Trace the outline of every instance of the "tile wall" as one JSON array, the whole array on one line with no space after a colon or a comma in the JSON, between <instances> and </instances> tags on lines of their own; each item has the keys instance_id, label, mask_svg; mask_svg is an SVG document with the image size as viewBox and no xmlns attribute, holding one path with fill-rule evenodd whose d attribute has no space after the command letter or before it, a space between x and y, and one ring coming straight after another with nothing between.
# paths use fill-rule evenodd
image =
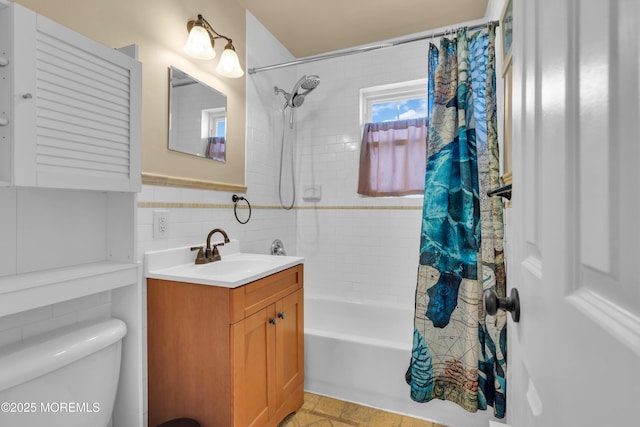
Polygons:
<instances>
[{"instance_id":1,"label":"tile wall","mask_svg":"<svg viewBox=\"0 0 640 427\"><path fill-rule=\"evenodd\" d=\"M26 188L5 187L0 190L0 277L10 277L16 274L45 270L55 267L100 261L105 258L106 245L101 244L106 240L105 218L106 212L106 196L100 192L85 192L78 196L75 192ZM80 322L108 318L111 314L111 291L96 294L5 316L0 316L0 346L17 342L48 331ZM62 252L58 232L67 236ZM72 234L80 228L85 232ZM55 229L48 225L55 224ZM43 210L43 205L49 209Z\"/></svg>"},{"instance_id":2,"label":"tile wall","mask_svg":"<svg viewBox=\"0 0 640 427\"><path fill-rule=\"evenodd\" d=\"M420 239L422 198L366 198L356 194L361 132L359 91L363 88L425 78L427 74L427 51L431 39L354 55L297 66L297 76L315 74L320 75L321 83L315 91L308 95L297 116L298 186L302 195L308 187L321 186L321 200L317 202L300 201L297 222L297 248L299 254L305 256L305 286L307 294L317 294L340 298L383 301L413 308ZM501 99L501 79L498 78L498 99Z\"/></svg>"},{"instance_id":3,"label":"tile wall","mask_svg":"<svg viewBox=\"0 0 640 427\"><path fill-rule=\"evenodd\" d=\"M307 99L297 117L299 187L303 193L308 186L321 186L321 199L317 202L301 201L300 206L306 208L298 211L297 250L306 257L305 285L307 293L362 301L371 300L398 303L412 307L415 288L420 235L422 198L368 198L357 195L357 187L361 133L359 92L361 88L424 78L427 72L427 42L421 42L298 66L298 75L319 74L322 83Z\"/></svg>"},{"instance_id":4,"label":"tile wall","mask_svg":"<svg viewBox=\"0 0 640 427\"><path fill-rule=\"evenodd\" d=\"M81 322L105 319L111 317L111 292L107 291L96 294L34 309L6 316L0 317L0 347L4 345L18 342L49 331Z\"/></svg>"}]
</instances>

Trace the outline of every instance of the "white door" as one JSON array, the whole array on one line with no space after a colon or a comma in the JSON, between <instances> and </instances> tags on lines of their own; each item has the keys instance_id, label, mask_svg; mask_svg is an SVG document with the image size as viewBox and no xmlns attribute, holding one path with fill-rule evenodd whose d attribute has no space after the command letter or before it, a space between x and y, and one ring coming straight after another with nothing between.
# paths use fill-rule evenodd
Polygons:
<instances>
[{"instance_id":1,"label":"white door","mask_svg":"<svg viewBox=\"0 0 640 427\"><path fill-rule=\"evenodd\" d=\"M640 426L640 111L639 107L640 3L636 0L514 0L513 115L513 207L508 213L507 251L509 286L519 289L522 308L520 323L509 325L508 422L514 427Z\"/></svg>"}]
</instances>

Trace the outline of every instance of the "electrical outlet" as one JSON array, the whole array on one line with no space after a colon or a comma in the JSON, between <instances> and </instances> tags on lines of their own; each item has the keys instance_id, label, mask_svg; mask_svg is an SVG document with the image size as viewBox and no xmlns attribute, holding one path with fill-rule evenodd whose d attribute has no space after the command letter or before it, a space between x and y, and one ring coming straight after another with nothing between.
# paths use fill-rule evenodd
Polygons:
<instances>
[{"instance_id":1,"label":"electrical outlet","mask_svg":"<svg viewBox=\"0 0 640 427\"><path fill-rule=\"evenodd\" d=\"M154 210L153 215L153 236L155 239L160 238L164 238L168 237L169 225L169 210Z\"/></svg>"}]
</instances>

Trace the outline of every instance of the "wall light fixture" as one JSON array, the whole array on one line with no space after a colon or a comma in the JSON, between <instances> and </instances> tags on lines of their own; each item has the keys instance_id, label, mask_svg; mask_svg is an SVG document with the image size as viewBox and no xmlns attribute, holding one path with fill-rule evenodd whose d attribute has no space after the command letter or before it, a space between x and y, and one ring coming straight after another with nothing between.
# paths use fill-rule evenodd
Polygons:
<instances>
[{"instance_id":1,"label":"wall light fixture","mask_svg":"<svg viewBox=\"0 0 640 427\"><path fill-rule=\"evenodd\" d=\"M227 42L215 71L224 77L237 78L241 77L245 74L241 67L231 39L216 32L210 24L199 14L197 20L188 21L187 28L189 35L188 39L183 49L187 54L198 59L207 60L215 58L216 54L213 48L215 44L215 40L220 38L225 39Z\"/></svg>"}]
</instances>

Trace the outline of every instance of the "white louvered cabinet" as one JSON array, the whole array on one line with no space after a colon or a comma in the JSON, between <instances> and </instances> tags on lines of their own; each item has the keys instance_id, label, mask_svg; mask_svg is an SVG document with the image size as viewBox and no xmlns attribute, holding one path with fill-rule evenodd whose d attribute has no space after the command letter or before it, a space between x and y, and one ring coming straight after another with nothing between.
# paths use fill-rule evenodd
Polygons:
<instances>
[{"instance_id":1,"label":"white louvered cabinet","mask_svg":"<svg viewBox=\"0 0 640 427\"><path fill-rule=\"evenodd\" d=\"M99 299L105 302L94 316L119 318L128 325L122 348L121 372L112 420L113 427L141 426L143 422L141 309L140 266L137 260L137 193L140 188L141 108L141 64L130 56L96 42L15 3L0 0L0 219L0 323L10 317L20 328L29 319L20 313L35 311L54 314L56 303L75 308L79 298ZM52 323L71 321L66 313L52 317ZM83 320L79 310L76 321Z\"/></svg>"},{"instance_id":2,"label":"white louvered cabinet","mask_svg":"<svg viewBox=\"0 0 640 427\"><path fill-rule=\"evenodd\" d=\"M23 7L14 3L0 10L0 184L18 186L136 192L140 190L141 87L141 64L136 60L116 50L109 48Z\"/></svg>"}]
</instances>

